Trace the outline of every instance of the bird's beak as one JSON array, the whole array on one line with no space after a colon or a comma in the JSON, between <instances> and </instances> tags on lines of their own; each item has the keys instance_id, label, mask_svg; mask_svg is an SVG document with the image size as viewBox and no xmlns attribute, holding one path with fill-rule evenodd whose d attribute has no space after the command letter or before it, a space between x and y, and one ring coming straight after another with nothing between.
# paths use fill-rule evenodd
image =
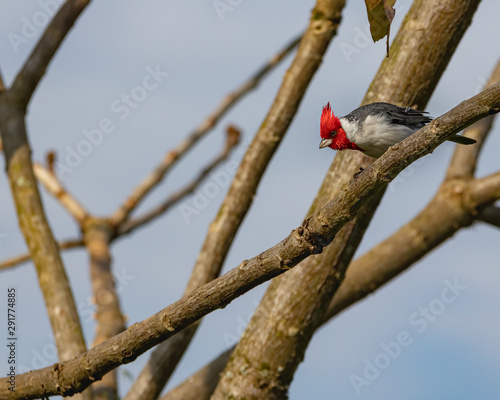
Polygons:
<instances>
[{"instance_id":1,"label":"bird's beak","mask_svg":"<svg viewBox=\"0 0 500 400\"><path fill-rule=\"evenodd\" d=\"M331 145L333 141L333 139L324 139L320 142L319 149L321 149L327 147Z\"/></svg>"}]
</instances>

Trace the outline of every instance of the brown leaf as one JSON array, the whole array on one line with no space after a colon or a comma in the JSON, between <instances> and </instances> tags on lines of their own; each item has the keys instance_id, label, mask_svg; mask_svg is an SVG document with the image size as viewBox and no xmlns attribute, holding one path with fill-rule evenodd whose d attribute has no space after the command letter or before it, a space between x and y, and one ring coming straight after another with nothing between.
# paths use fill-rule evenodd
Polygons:
<instances>
[{"instance_id":1,"label":"brown leaf","mask_svg":"<svg viewBox=\"0 0 500 400\"><path fill-rule=\"evenodd\" d=\"M389 42L390 26L394 17L395 13L394 5L397 0L365 0L370 28L371 34L374 41L375 42L387 36L387 56L389 56Z\"/></svg>"}]
</instances>

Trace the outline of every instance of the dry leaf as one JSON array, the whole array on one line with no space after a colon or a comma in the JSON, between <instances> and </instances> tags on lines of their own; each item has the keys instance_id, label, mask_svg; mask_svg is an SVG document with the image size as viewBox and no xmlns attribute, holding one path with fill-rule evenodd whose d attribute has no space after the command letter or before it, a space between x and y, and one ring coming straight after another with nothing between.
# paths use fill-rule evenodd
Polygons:
<instances>
[{"instance_id":1,"label":"dry leaf","mask_svg":"<svg viewBox=\"0 0 500 400\"><path fill-rule=\"evenodd\" d=\"M389 46L390 26L394 17L395 13L394 5L397 0L365 0L370 28L371 34L374 41L375 42L387 36L387 56L389 56Z\"/></svg>"}]
</instances>

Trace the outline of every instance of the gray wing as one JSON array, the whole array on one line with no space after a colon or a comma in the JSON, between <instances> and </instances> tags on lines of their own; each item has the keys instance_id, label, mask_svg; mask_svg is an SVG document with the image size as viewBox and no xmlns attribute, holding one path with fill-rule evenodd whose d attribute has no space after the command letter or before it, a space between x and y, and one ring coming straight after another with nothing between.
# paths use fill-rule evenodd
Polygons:
<instances>
[{"instance_id":1,"label":"gray wing","mask_svg":"<svg viewBox=\"0 0 500 400\"><path fill-rule=\"evenodd\" d=\"M345 118L352 119L365 120L368 115L382 115L387 117L391 123L395 124L404 125L417 129L432 121L432 117L425 115L428 112L424 112L407 107L408 108L401 107L388 103L379 102L363 106L355 110L346 116Z\"/></svg>"}]
</instances>

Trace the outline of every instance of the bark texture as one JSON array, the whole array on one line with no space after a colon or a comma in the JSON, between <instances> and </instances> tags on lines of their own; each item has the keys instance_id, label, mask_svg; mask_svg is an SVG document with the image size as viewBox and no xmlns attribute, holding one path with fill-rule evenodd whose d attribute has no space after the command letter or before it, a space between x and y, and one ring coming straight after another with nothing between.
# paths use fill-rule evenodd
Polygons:
<instances>
[{"instance_id":1,"label":"bark texture","mask_svg":"<svg viewBox=\"0 0 500 400\"><path fill-rule=\"evenodd\" d=\"M115 283L111 268L111 257L109 247L113 233L113 228L110 222L105 219L95 218L89 218L86 222L83 229L84 233L86 247L90 258L90 271L92 286L93 299L96 307L95 318L97 324L93 347L125 330L125 319L121 311L118 295L115 289ZM93 387L96 399L109 400L118 398L117 391L117 377L114 370L104 376L101 380L95 383Z\"/></svg>"}]
</instances>

